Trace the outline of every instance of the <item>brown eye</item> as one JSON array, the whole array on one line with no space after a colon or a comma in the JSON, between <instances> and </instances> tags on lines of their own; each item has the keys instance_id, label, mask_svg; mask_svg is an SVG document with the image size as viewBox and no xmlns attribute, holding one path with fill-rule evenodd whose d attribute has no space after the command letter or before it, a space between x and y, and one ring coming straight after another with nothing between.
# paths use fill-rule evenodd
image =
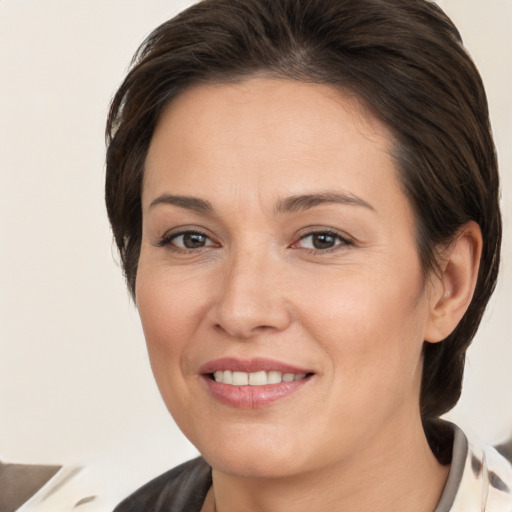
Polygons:
<instances>
[{"instance_id":1,"label":"brown eye","mask_svg":"<svg viewBox=\"0 0 512 512\"><path fill-rule=\"evenodd\" d=\"M336 237L330 234L316 234L312 236L312 244L315 249L325 249L334 247L336 243Z\"/></svg>"},{"instance_id":2,"label":"brown eye","mask_svg":"<svg viewBox=\"0 0 512 512\"><path fill-rule=\"evenodd\" d=\"M310 233L302 237L297 245L298 247L313 250L327 250L335 248L338 246L345 246L350 245L350 241L335 233L327 232L318 232L314 233Z\"/></svg>"},{"instance_id":3,"label":"brown eye","mask_svg":"<svg viewBox=\"0 0 512 512\"><path fill-rule=\"evenodd\" d=\"M181 235L183 247L187 248L192 249L206 246L207 237L201 234L193 233L189 233Z\"/></svg>"},{"instance_id":4,"label":"brown eye","mask_svg":"<svg viewBox=\"0 0 512 512\"><path fill-rule=\"evenodd\" d=\"M167 246L187 250L199 249L216 245L209 237L202 233L193 231L185 231L187 232L176 233L166 237L158 244L161 246Z\"/></svg>"}]
</instances>

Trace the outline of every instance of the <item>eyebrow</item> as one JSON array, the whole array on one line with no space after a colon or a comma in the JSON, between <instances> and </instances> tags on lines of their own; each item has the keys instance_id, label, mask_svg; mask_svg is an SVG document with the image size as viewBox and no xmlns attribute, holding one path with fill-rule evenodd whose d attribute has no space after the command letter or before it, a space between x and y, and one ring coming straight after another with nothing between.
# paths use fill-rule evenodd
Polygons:
<instances>
[{"instance_id":1,"label":"eyebrow","mask_svg":"<svg viewBox=\"0 0 512 512\"><path fill-rule=\"evenodd\" d=\"M203 214L213 214L214 210L212 204L208 201L193 197L165 194L158 197L150 203L150 209L161 204L166 204L173 205Z\"/></svg>"},{"instance_id":2,"label":"eyebrow","mask_svg":"<svg viewBox=\"0 0 512 512\"><path fill-rule=\"evenodd\" d=\"M354 205L363 207L373 211L375 211L374 207L366 201L359 197L352 194L332 192L323 192L319 193L293 196L278 201L275 210L279 213L291 213L306 210L315 207L319 205L333 203L347 205Z\"/></svg>"},{"instance_id":3,"label":"eyebrow","mask_svg":"<svg viewBox=\"0 0 512 512\"><path fill-rule=\"evenodd\" d=\"M368 202L359 197L352 194L333 192L321 192L319 193L298 195L285 198L278 201L275 207L275 213L290 213L302 211L324 204L332 203L346 205L354 205L363 207L373 211L376 211ZM194 197L167 194L163 194L152 201L149 208L162 204L166 204L173 205L202 214L208 214L213 215L215 211L212 204L208 201Z\"/></svg>"}]
</instances>

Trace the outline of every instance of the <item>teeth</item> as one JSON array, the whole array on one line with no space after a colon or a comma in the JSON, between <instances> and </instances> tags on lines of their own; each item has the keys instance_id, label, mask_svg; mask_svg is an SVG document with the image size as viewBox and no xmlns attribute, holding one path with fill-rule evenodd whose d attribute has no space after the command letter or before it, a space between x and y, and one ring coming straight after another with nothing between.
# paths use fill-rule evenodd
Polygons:
<instances>
[{"instance_id":1,"label":"teeth","mask_svg":"<svg viewBox=\"0 0 512 512\"><path fill-rule=\"evenodd\" d=\"M249 383L249 374L248 374L244 372L239 372L235 371L232 375L232 385L239 386L248 385Z\"/></svg>"},{"instance_id":2,"label":"teeth","mask_svg":"<svg viewBox=\"0 0 512 512\"><path fill-rule=\"evenodd\" d=\"M265 371L259 371L261 372L257 372L248 374L248 382L250 386L266 385L267 383L267 375Z\"/></svg>"},{"instance_id":3,"label":"teeth","mask_svg":"<svg viewBox=\"0 0 512 512\"><path fill-rule=\"evenodd\" d=\"M214 381L222 383L237 386L244 386L248 385L253 386L259 386L273 384L277 384L283 382L291 382L303 379L307 376L305 373L300 374L286 373L275 371L261 371L250 373L226 370L224 371L216 371L214 374Z\"/></svg>"},{"instance_id":4,"label":"teeth","mask_svg":"<svg viewBox=\"0 0 512 512\"><path fill-rule=\"evenodd\" d=\"M277 371L271 371L267 373L267 380L268 384L274 384L282 382L282 373Z\"/></svg>"},{"instance_id":5,"label":"teeth","mask_svg":"<svg viewBox=\"0 0 512 512\"><path fill-rule=\"evenodd\" d=\"M220 382L222 382L226 384L233 384L233 375L231 371L227 370L225 371L217 371L214 373L214 377L215 381Z\"/></svg>"}]
</instances>

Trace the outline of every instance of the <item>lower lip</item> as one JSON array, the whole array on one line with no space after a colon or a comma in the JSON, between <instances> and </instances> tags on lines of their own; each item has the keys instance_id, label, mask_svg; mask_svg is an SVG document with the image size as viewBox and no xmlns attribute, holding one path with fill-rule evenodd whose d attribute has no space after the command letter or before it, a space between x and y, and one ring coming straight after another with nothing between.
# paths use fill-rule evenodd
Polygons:
<instances>
[{"instance_id":1,"label":"lower lip","mask_svg":"<svg viewBox=\"0 0 512 512\"><path fill-rule=\"evenodd\" d=\"M241 386L236 386L217 382L208 375L204 375L203 378L211 394L223 404L243 409L251 409L260 408L265 406L290 395L301 389L310 379L310 376L297 381L287 382L276 384L257 386L251 386L247 385Z\"/></svg>"}]
</instances>

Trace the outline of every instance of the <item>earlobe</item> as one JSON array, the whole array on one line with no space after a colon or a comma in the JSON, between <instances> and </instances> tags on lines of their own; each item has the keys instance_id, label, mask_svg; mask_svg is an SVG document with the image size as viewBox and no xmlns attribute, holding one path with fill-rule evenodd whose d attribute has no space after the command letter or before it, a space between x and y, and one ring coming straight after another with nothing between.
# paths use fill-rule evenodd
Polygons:
<instances>
[{"instance_id":1,"label":"earlobe","mask_svg":"<svg viewBox=\"0 0 512 512\"><path fill-rule=\"evenodd\" d=\"M480 229L477 223L469 220L459 231L457 236L453 241L443 252L440 263L440 275L434 277L433 289L430 298L430 314L425 333L425 341L433 343L440 342L450 335L464 315L471 301L476 286L482 248L482 237Z\"/></svg>"}]
</instances>

